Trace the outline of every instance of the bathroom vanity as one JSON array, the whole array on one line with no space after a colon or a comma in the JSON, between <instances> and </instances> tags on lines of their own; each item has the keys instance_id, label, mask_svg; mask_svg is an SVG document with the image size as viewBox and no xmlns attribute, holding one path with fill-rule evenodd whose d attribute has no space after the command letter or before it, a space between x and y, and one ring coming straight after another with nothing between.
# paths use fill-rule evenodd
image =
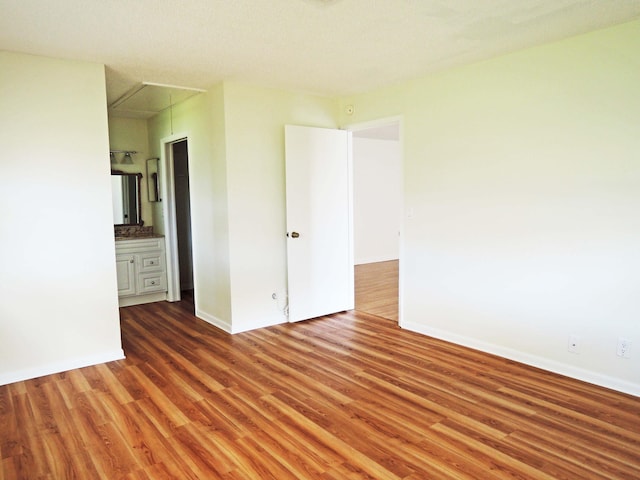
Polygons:
<instances>
[{"instance_id":1,"label":"bathroom vanity","mask_svg":"<svg viewBox=\"0 0 640 480\"><path fill-rule=\"evenodd\" d=\"M164 237L159 236L139 237L123 237L116 240L116 257L118 292L119 303L120 307L166 300L167 283L165 249Z\"/></svg>"},{"instance_id":2,"label":"bathroom vanity","mask_svg":"<svg viewBox=\"0 0 640 480\"><path fill-rule=\"evenodd\" d=\"M167 272L164 236L153 234L153 227L144 225L141 213L141 173L127 173L120 171L112 171L112 187L118 297L120 307L166 300L167 284ZM157 195L154 202L160 199Z\"/></svg>"}]
</instances>

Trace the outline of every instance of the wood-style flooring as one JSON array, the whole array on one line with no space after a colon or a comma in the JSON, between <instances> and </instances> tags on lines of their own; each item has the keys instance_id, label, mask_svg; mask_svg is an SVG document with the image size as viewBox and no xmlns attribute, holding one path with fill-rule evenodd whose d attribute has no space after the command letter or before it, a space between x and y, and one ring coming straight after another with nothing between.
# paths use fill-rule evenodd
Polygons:
<instances>
[{"instance_id":1,"label":"wood-style flooring","mask_svg":"<svg viewBox=\"0 0 640 480\"><path fill-rule=\"evenodd\" d=\"M360 312L364 312L382 317L397 322L399 317L398 310L398 298L399 290L398 286L399 264L398 259L389 261L355 265L355 309Z\"/></svg>"},{"instance_id":2,"label":"wood-style flooring","mask_svg":"<svg viewBox=\"0 0 640 480\"><path fill-rule=\"evenodd\" d=\"M416 480L449 479L640 479L640 399L566 378L406 331L380 316L350 312L293 324L285 324L231 336L196 318L182 306L165 302L121 309L122 331L127 359L0 387L0 480L29 479L117 479L140 480L170 479L281 480L395 479Z\"/></svg>"}]
</instances>

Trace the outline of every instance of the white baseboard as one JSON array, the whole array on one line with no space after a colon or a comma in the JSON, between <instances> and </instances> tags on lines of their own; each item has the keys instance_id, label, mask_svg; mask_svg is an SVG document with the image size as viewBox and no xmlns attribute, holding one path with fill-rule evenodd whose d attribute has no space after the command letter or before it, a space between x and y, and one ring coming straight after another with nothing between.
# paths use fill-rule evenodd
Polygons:
<instances>
[{"instance_id":1,"label":"white baseboard","mask_svg":"<svg viewBox=\"0 0 640 480\"><path fill-rule=\"evenodd\" d=\"M268 317L246 324L248 323L243 324L239 329L236 325L233 329L231 333L235 334L253 330L261 328L264 328L281 324L286 323L286 319L282 316L276 317Z\"/></svg>"},{"instance_id":2,"label":"white baseboard","mask_svg":"<svg viewBox=\"0 0 640 480\"><path fill-rule=\"evenodd\" d=\"M44 365L24 369L17 371L0 374L0 385L4 385L12 383L58 373L71 370L95 365L117 360L121 360L125 358L124 351L121 349L101 354L58 362L49 362Z\"/></svg>"},{"instance_id":3,"label":"white baseboard","mask_svg":"<svg viewBox=\"0 0 640 480\"><path fill-rule=\"evenodd\" d=\"M123 297L119 297L119 307L125 307L142 304L157 302L161 301L165 301L167 298L166 292L158 292L160 293L155 293L140 295L136 295Z\"/></svg>"},{"instance_id":4,"label":"white baseboard","mask_svg":"<svg viewBox=\"0 0 640 480\"><path fill-rule=\"evenodd\" d=\"M233 333L231 328L231 324L205 312L201 310L195 310L195 316L208 323L228 333Z\"/></svg>"},{"instance_id":5,"label":"white baseboard","mask_svg":"<svg viewBox=\"0 0 640 480\"><path fill-rule=\"evenodd\" d=\"M230 334L236 334L260 328L263 328L280 324L285 323L286 320L280 317L274 318L266 318L262 320L243 325L242 327L238 328L238 326L233 326L228 322L222 320L201 310L196 310L195 316L214 326Z\"/></svg>"},{"instance_id":6,"label":"white baseboard","mask_svg":"<svg viewBox=\"0 0 640 480\"><path fill-rule=\"evenodd\" d=\"M477 339L460 335L411 322L404 321L399 325L404 329L453 343L535 367L589 383L628 394L640 397L640 385L613 377L602 374L534 355L529 354L502 346L481 341Z\"/></svg>"}]
</instances>

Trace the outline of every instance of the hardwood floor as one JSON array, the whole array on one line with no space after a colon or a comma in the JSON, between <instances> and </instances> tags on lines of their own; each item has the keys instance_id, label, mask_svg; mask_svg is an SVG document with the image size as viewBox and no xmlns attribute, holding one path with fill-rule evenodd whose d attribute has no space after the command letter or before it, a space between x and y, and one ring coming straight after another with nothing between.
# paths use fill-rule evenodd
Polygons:
<instances>
[{"instance_id":1,"label":"hardwood floor","mask_svg":"<svg viewBox=\"0 0 640 480\"><path fill-rule=\"evenodd\" d=\"M364 312L398 322L398 285L399 263L397 260L357 265L355 267L355 307L357 311Z\"/></svg>"},{"instance_id":2,"label":"hardwood floor","mask_svg":"<svg viewBox=\"0 0 640 480\"><path fill-rule=\"evenodd\" d=\"M181 301L177 304L180 306L186 311L191 314L195 314L194 289L189 289L187 290L181 290Z\"/></svg>"},{"instance_id":3,"label":"hardwood floor","mask_svg":"<svg viewBox=\"0 0 640 480\"><path fill-rule=\"evenodd\" d=\"M399 329L394 323L372 314L350 312L294 324L286 324L231 336L195 318L179 304L159 303L121 309L126 359L0 387L0 480L27 479L244 479L406 479L640 479L640 398L624 395Z\"/></svg>"}]
</instances>

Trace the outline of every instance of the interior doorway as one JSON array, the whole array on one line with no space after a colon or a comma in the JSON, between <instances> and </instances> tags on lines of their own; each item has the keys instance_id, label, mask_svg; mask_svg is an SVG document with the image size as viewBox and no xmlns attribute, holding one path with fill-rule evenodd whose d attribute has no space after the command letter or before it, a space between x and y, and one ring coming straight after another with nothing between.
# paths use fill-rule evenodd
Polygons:
<instances>
[{"instance_id":1,"label":"interior doorway","mask_svg":"<svg viewBox=\"0 0 640 480\"><path fill-rule=\"evenodd\" d=\"M191 218L190 192L189 185L189 168L187 139L172 143L172 156L173 160L176 226L179 273L181 300L193 300L193 270L192 247Z\"/></svg>"},{"instance_id":2,"label":"interior doorway","mask_svg":"<svg viewBox=\"0 0 640 480\"><path fill-rule=\"evenodd\" d=\"M163 188L166 193L163 202L164 231L166 242L168 286L167 300L172 302L181 301L189 305L190 310L195 311L193 263L192 252L192 235L191 204L189 180L189 152L188 139L183 136L173 136L163 140L164 148L164 154L161 160L161 167L164 171L163 180Z\"/></svg>"},{"instance_id":3,"label":"interior doorway","mask_svg":"<svg viewBox=\"0 0 640 480\"><path fill-rule=\"evenodd\" d=\"M353 138L352 143L353 165L353 196L355 306L357 310L383 317L399 322L400 238L402 218L403 189L402 180L402 152L400 140L400 119L394 118L351 127Z\"/></svg>"},{"instance_id":4,"label":"interior doorway","mask_svg":"<svg viewBox=\"0 0 640 480\"><path fill-rule=\"evenodd\" d=\"M368 313L397 322L399 321L399 260L391 260L387 261L355 265L354 269L355 295L355 310Z\"/></svg>"}]
</instances>

